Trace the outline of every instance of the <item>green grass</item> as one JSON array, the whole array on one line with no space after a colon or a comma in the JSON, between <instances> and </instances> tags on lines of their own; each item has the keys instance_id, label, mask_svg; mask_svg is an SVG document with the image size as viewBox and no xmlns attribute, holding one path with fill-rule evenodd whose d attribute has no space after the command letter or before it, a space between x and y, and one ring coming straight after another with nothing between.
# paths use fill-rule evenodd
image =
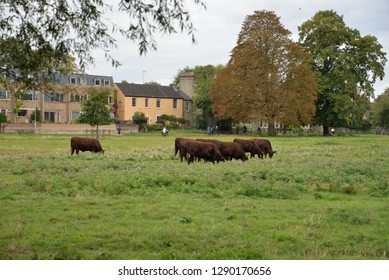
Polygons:
<instances>
[{"instance_id":1,"label":"green grass","mask_svg":"<svg viewBox=\"0 0 389 280\"><path fill-rule=\"evenodd\" d=\"M205 136L196 132L172 131L168 137L162 137L157 133L124 135L101 139L102 146L106 151L104 155L87 153L70 156L70 135L0 134L0 259L388 259L389 251L389 152L388 137L377 135L356 135L344 137L279 137L270 139L277 154L271 159L252 159L247 162L235 161L216 164L199 162L189 165L174 157L174 137L200 138ZM230 142L236 135L216 137Z\"/></svg>"}]
</instances>

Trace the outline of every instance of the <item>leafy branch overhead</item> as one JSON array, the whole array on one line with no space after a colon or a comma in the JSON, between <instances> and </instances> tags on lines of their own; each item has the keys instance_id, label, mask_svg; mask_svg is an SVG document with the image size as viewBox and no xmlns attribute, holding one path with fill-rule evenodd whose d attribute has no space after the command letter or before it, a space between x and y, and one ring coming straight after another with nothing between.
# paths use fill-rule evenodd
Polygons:
<instances>
[{"instance_id":1,"label":"leafy branch overhead","mask_svg":"<svg viewBox=\"0 0 389 280\"><path fill-rule=\"evenodd\" d=\"M170 33L187 31L194 41L195 29L191 21L191 17L185 5L185 0L154 0L150 1L132 0L120 0L117 6L109 5L110 1L98 0L63 0L59 1L51 0L44 1L38 0L0 0L0 43L1 53L0 58L1 74L7 76L16 68L22 73L31 74L31 71L43 71L48 72L59 71L53 61L59 61L71 54L76 57L79 65L83 70L87 64L94 64L93 50L98 49L104 50L106 58L114 66L121 64L110 55L110 51L117 46L117 39L113 36L118 33L139 45L139 53L144 54L150 50L155 50L157 45L153 35L158 32L170 34ZM128 20L125 26L118 25L113 18L109 18L110 12L119 12L119 16L124 16ZM191 0L194 4L205 8L205 4L200 0Z\"/></svg>"}]
</instances>

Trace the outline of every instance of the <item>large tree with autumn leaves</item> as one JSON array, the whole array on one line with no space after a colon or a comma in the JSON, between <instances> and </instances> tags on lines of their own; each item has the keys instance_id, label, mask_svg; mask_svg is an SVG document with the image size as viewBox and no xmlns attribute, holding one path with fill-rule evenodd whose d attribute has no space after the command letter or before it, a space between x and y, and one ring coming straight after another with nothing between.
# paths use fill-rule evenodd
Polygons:
<instances>
[{"instance_id":1,"label":"large tree with autumn leaves","mask_svg":"<svg viewBox=\"0 0 389 280\"><path fill-rule=\"evenodd\" d=\"M249 121L266 120L269 125L269 135L275 135L274 123L301 125L311 123L315 113L315 102L318 90L315 76L301 47L290 39L291 33L280 23L280 19L274 12L262 10L246 17L236 45L232 52L230 59L227 65L216 77L210 88L210 95L213 105L213 111L216 117L225 119L229 118L238 121Z\"/></svg>"}]
</instances>

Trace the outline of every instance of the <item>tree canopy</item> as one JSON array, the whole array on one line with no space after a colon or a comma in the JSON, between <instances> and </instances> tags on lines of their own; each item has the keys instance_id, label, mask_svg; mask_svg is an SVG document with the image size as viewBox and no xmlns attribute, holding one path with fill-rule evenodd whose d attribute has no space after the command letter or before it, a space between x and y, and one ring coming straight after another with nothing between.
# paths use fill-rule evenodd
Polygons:
<instances>
[{"instance_id":1,"label":"tree canopy","mask_svg":"<svg viewBox=\"0 0 389 280\"><path fill-rule=\"evenodd\" d=\"M108 106L108 99L110 92L107 87L98 88L94 87L89 90L88 95L88 99L81 103L82 107L82 111L77 121L79 123L83 123L88 124L92 126L95 126L97 131L96 135L98 138L99 132L99 125L107 125L113 123L114 120L111 117L111 112Z\"/></svg>"},{"instance_id":2,"label":"tree canopy","mask_svg":"<svg viewBox=\"0 0 389 280\"><path fill-rule=\"evenodd\" d=\"M382 128L389 129L389 88L386 88L383 94L378 97L374 105L373 116L373 122L375 126Z\"/></svg>"},{"instance_id":3,"label":"tree canopy","mask_svg":"<svg viewBox=\"0 0 389 280\"><path fill-rule=\"evenodd\" d=\"M274 136L274 122L299 125L310 123L315 113L315 103L317 92L317 86L314 74L301 47L290 39L291 32L284 28L278 16L273 12L262 10L246 17L227 66L217 75L211 86L210 95L213 105L213 111L216 117L240 121L267 120L269 125L269 134Z\"/></svg>"},{"instance_id":4,"label":"tree canopy","mask_svg":"<svg viewBox=\"0 0 389 280\"><path fill-rule=\"evenodd\" d=\"M191 21L190 14L186 7L185 0L152 0L148 1L136 0L121 0L117 2L117 6L110 5L108 0L63 0L59 1L49 0L45 1L37 0L0 0L0 73L3 78L27 78L39 72L48 73L61 70L58 64L70 55L76 56L79 66L83 69L86 65L94 62L94 58L91 53L93 49L101 49L105 51L106 59L115 66L120 65L118 61L111 57L110 50L115 47L117 40L113 35L118 33L133 42L138 44L140 55L151 49L156 49L157 45L153 35L158 32L170 34L187 31L194 41L195 29ZM111 10L128 19L126 23L120 26L107 16ZM191 0L195 4L205 8L205 4L200 0ZM42 77L36 75L35 80Z\"/></svg>"},{"instance_id":5,"label":"tree canopy","mask_svg":"<svg viewBox=\"0 0 389 280\"><path fill-rule=\"evenodd\" d=\"M302 24L299 28L299 41L305 50L310 56L310 62L318 78L319 94L316 106L316 115L315 120L317 124L323 125L325 134L329 133L328 126L336 126L355 127L362 121L368 99L374 97L374 84L377 79L384 79L384 67L387 60L381 46L373 35L361 36L360 32L345 25L342 16L331 10L317 12L313 17Z\"/></svg>"}]
</instances>

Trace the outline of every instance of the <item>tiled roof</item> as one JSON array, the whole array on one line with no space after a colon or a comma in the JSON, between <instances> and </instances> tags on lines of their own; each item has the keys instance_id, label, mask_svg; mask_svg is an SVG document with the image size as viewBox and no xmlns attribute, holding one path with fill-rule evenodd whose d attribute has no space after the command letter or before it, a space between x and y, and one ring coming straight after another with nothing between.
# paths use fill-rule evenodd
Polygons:
<instances>
[{"instance_id":1,"label":"tiled roof","mask_svg":"<svg viewBox=\"0 0 389 280\"><path fill-rule=\"evenodd\" d=\"M82 74L70 74L66 75L58 73L54 73L54 79L56 83L61 84L72 84L71 80L76 83L73 84L77 85L96 86L96 80L99 80L99 85L103 86L108 80L108 85L112 88L114 83L113 81L113 77L111 76L94 75Z\"/></svg>"},{"instance_id":2,"label":"tiled roof","mask_svg":"<svg viewBox=\"0 0 389 280\"><path fill-rule=\"evenodd\" d=\"M151 85L147 84L143 84L121 83L116 83L117 86L126 97L139 97L158 98L181 99L187 100L191 100L187 95L171 86Z\"/></svg>"}]
</instances>

